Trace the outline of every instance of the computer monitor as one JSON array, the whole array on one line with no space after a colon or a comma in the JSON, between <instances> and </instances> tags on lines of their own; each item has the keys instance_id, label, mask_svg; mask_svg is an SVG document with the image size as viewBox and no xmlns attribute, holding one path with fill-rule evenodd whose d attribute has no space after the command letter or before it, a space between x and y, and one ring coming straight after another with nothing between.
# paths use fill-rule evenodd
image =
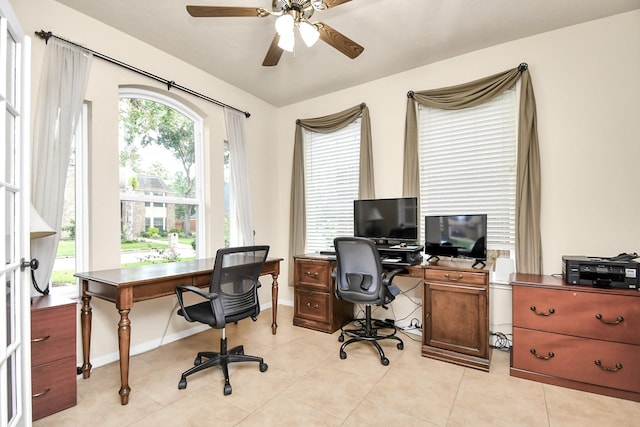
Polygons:
<instances>
[{"instance_id":1,"label":"computer monitor","mask_svg":"<svg viewBox=\"0 0 640 427\"><path fill-rule=\"evenodd\" d=\"M373 199L354 200L354 236L372 239L379 243L400 242L416 242L418 238L418 206L416 197Z\"/></svg>"}]
</instances>

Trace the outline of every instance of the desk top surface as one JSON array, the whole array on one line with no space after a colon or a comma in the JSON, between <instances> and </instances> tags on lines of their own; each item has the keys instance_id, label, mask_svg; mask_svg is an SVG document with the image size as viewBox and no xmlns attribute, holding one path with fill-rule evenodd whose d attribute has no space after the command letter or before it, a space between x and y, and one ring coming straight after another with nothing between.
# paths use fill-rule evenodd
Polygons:
<instances>
[{"instance_id":1,"label":"desk top surface","mask_svg":"<svg viewBox=\"0 0 640 427\"><path fill-rule=\"evenodd\" d=\"M197 260L145 265L141 266L126 268L119 268L95 271L74 273L74 276L85 280L96 281L107 284L116 285L139 283L150 281L160 278L173 277L177 278L190 276L201 273L205 274L211 272L214 264L215 258L207 258ZM282 258L273 258L269 257L265 264L282 262Z\"/></svg>"}]
</instances>

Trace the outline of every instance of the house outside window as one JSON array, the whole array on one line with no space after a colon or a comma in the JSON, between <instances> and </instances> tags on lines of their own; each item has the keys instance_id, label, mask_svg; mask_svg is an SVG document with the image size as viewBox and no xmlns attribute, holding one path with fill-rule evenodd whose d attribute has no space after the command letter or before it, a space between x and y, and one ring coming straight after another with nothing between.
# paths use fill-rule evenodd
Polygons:
<instances>
[{"instance_id":1,"label":"house outside window","mask_svg":"<svg viewBox=\"0 0 640 427\"><path fill-rule=\"evenodd\" d=\"M160 262L186 260L198 257L205 252L197 243L197 235L202 232L203 189L200 164L202 145L201 118L174 100L152 92L135 89L122 89L120 95L120 177L122 266L135 265L141 262Z\"/></svg>"}]
</instances>

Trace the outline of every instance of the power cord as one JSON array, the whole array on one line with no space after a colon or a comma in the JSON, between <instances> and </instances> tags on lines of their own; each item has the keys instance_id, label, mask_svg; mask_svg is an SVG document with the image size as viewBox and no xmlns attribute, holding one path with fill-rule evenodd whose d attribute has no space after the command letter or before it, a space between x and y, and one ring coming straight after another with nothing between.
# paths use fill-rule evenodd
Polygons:
<instances>
[{"instance_id":1,"label":"power cord","mask_svg":"<svg viewBox=\"0 0 640 427\"><path fill-rule=\"evenodd\" d=\"M496 337L495 342L492 347L502 351L510 351L512 347L512 340L506 335L513 335L511 334L505 334L501 332L491 332L490 334L495 337Z\"/></svg>"}]
</instances>

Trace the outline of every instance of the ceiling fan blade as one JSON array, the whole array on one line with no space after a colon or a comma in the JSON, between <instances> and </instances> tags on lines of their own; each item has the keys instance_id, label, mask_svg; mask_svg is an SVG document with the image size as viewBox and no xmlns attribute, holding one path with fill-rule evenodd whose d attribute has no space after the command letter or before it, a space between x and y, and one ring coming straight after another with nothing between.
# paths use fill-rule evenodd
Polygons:
<instances>
[{"instance_id":1,"label":"ceiling fan blade","mask_svg":"<svg viewBox=\"0 0 640 427\"><path fill-rule=\"evenodd\" d=\"M364 47L355 42L331 27L321 22L314 23L319 31L320 37L323 41L338 50L345 55L352 59L356 58L358 56L364 51Z\"/></svg>"},{"instance_id":2,"label":"ceiling fan blade","mask_svg":"<svg viewBox=\"0 0 640 427\"><path fill-rule=\"evenodd\" d=\"M335 7L347 2L352 1L350 0L324 0L325 5L326 3L327 8L330 8Z\"/></svg>"},{"instance_id":3,"label":"ceiling fan blade","mask_svg":"<svg viewBox=\"0 0 640 427\"><path fill-rule=\"evenodd\" d=\"M265 57L263 61L262 66L273 66L277 65L284 51L278 46L279 39L279 35L276 33L269 48Z\"/></svg>"},{"instance_id":4,"label":"ceiling fan blade","mask_svg":"<svg viewBox=\"0 0 640 427\"><path fill-rule=\"evenodd\" d=\"M210 6L201 6L187 5L186 8L188 13L193 17L259 17L268 16L269 12L265 9L256 7Z\"/></svg>"}]
</instances>

